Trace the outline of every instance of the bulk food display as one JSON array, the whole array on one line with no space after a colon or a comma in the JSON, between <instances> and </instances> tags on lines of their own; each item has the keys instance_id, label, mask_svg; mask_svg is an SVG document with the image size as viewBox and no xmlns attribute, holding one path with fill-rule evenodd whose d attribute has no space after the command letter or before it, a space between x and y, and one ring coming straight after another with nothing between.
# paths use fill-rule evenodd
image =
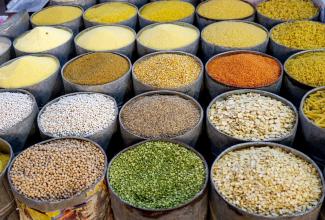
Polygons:
<instances>
[{"instance_id":1,"label":"bulk food display","mask_svg":"<svg viewBox=\"0 0 325 220\"><path fill-rule=\"evenodd\" d=\"M325 209L322 205L324 197L325 139L325 27L324 19L325 0L70 0L50 0L43 8L33 13L24 12L0 14L0 219L7 220L259 220L324 220ZM37 0L28 0L33 5L40 6Z\"/></svg>"}]
</instances>

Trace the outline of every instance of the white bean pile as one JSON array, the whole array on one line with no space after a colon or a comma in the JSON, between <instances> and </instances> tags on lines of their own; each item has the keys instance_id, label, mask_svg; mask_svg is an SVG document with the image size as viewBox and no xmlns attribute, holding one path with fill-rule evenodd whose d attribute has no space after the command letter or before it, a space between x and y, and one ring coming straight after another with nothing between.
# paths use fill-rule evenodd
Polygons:
<instances>
[{"instance_id":1,"label":"white bean pile","mask_svg":"<svg viewBox=\"0 0 325 220\"><path fill-rule=\"evenodd\" d=\"M117 113L117 108L114 101L101 94L78 94L60 98L58 101L47 106L40 116L39 121L40 128L46 133L48 133L55 137L76 136L85 137L101 131L109 126L113 121Z\"/></svg>"},{"instance_id":2,"label":"white bean pile","mask_svg":"<svg viewBox=\"0 0 325 220\"><path fill-rule=\"evenodd\" d=\"M0 95L0 131L4 131L8 129L27 118L32 112L33 108L33 101L32 99L29 95L21 93L15 92L2 92Z\"/></svg>"}]
</instances>

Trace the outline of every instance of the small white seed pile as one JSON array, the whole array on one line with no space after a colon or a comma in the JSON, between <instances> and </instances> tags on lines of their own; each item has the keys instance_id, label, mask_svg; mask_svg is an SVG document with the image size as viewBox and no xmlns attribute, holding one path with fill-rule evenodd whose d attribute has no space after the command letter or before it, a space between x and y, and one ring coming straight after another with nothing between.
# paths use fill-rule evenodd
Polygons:
<instances>
[{"instance_id":1,"label":"small white seed pile","mask_svg":"<svg viewBox=\"0 0 325 220\"><path fill-rule=\"evenodd\" d=\"M17 158L14 162L12 168L9 173L14 187L21 193L29 198L42 201L55 201L69 198L88 188L97 181L102 176L105 169L105 157L98 147L90 142L73 139L64 139L62 140L56 140L43 144L38 144L31 147L26 150L21 154Z\"/></svg>"},{"instance_id":2,"label":"small white seed pile","mask_svg":"<svg viewBox=\"0 0 325 220\"><path fill-rule=\"evenodd\" d=\"M0 131L4 131L8 129L27 118L32 112L33 108L33 101L31 97L29 95L17 92L4 92L0 93Z\"/></svg>"},{"instance_id":3,"label":"small white seed pile","mask_svg":"<svg viewBox=\"0 0 325 220\"><path fill-rule=\"evenodd\" d=\"M294 111L282 102L272 98L256 93L245 93L243 94L234 94L229 96L224 100L215 102L211 107L209 111L209 118L213 125L221 132L236 138L253 141L266 140L280 138L289 135L295 125L296 119Z\"/></svg>"},{"instance_id":4,"label":"small white seed pile","mask_svg":"<svg viewBox=\"0 0 325 220\"><path fill-rule=\"evenodd\" d=\"M46 107L39 119L39 124L43 131L52 135L55 137L76 136L85 137L101 131L109 126L113 121L117 113L117 108L114 101L101 94L77 94L72 96L62 97L56 102Z\"/></svg>"},{"instance_id":5,"label":"small white seed pile","mask_svg":"<svg viewBox=\"0 0 325 220\"><path fill-rule=\"evenodd\" d=\"M280 148L276 147L262 146L264 147L253 147L229 152L223 156L216 162L212 168L212 179L217 189L226 200L232 204L248 212L266 216L287 216L307 212L316 206L322 195L322 185L320 177L316 169L311 163Z\"/></svg>"}]
</instances>

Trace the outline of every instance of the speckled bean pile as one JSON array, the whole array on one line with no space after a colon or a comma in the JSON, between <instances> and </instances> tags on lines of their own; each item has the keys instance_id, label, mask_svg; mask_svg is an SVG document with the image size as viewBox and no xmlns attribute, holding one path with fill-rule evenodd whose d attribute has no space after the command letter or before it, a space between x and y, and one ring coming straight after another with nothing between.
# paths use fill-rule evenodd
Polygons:
<instances>
[{"instance_id":1,"label":"speckled bean pile","mask_svg":"<svg viewBox=\"0 0 325 220\"><path fill-rule=\"evenodd\" d=\"M224 100L216 101L211 107L209 111L209 118L213 125L221 132L236 138L252 141L266 140L284 137L290 134L296 122L296 116L293 110L282 102L272 98L256 93L244 93L242 94L234 94L229 96Z\"/></svg>"},{"instance_id":2,"label":"speckled bean pile","mask_svg":"<svg viewBox=\"0 0 325 220\"><path fill-rule=\"evenodd\" d=\"M318 203L322 195L322 185L320 177L317 170L311 163L280 148L267 146L257 147L251 147L244 149L228 152L217 161L212 168L212 179L217 189L228 202L248 212L265 216L283 216L294 215L306 212L314 208Z\"/></svg>"},{"instance_id":3,"label":"speckled bean pile","mask_svg":"<svg viewBox=\"0 0 325 220\"><path fill-rule=\"evenodd\" d=\"M62 97L56 102L46 107L39 117L39 126L45 133L49 133L55 137L74 136L80 136L85 137L101 131L109 126L113 121L117 113L117 107L113 100L101 94L77 94L70 96Z\"/></svg>"}]
</instances>

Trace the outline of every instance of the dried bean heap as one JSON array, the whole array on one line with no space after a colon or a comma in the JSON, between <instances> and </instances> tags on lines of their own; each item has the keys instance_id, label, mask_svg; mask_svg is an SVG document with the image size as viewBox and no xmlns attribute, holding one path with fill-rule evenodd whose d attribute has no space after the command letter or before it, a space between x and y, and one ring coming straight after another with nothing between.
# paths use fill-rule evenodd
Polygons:
<instances>
[{"instance_id":1,"label":"dried bean heap","mask_svg":"<svg viewBox=\"0 0 325 220\"><path fill-rule=\"evenodd\" d=\"M105 156L98 147L90 142L76 139L63 139L61 140L54 140L44 144L38 144L29 148L20 154L13 163L12 168L9 172L13 185L20 193L34 200L49 201L55 201L69 198L87 189L93 184L102 176L105 169Z\"/></svg>"},{"instance_id":2,"label":"dried bean heap","mask_svg":"<svg viewBox=\"0 0 325 220\"><path fill-rule=\"evenodd\" d=\"M122 112L121 111L122 124L132 133L145 138L168 138L177 136L185 133L189 130L196 126L200 118L200 111L196 105L191 101L175 95L154 95L148 96L140 97L125 106Z\"/></svg>"},{"instance_id":3,"label":"dried bean heap","mask_svg":"<svg viewBox=\"0 0 325 220\"><path fill-rule=\"evenodd\" d=\"M116 109L117 108L113 100L110 99L102 94L77 94L60 98L57 102L53 103L45 108L39 119L39 124L45 133L49 133L55 137L74 136L81 136L83 137L91 135L108 127L113 121L117 114Z\"/></svg>"},{"instance_id":4,"label":"dried bean heap","mask_svg":"<svg viewBox=\"0 0 325 220\"><path fill-rule=\"evenodd\" d=\"M285 150L278 147L262 146L264 147L253 147L228 152L217 161L212 168L212 178L216 188L228 202L248 212L265 216L289 216L307 212L315 207L318 203L323 193L321 180L317 170L311 163Z\"/></svg>"},{"instance_id":5,"label":"dried bean heap","mask_svg":"<svg viewBox=\"0 0 325 220\"><path fill-rule=\"evenodd\" d=\"M296 122L296 116L294 111L284 103L273 98L256 93L244 93L242 94L236 94L230 95L223 100L216 101L211 107L209 111L209 117L211 122L219 131L236 138L253 141L266 140L284 137L290 134Z\"/></svg>"},{"instance_id":6,"label":"dried bean heap","mask_svg":"<svg viewBox=\"0 0 325 220\"><path fill-rule=\"evenodd\" d=\"M31 97L29 95L21 93L11 92L4 92L0 93L0 131L3 131L10 128L20 122L27 118L32 112L33 108L33 101Z\"/></svg>"}]
</instances>

